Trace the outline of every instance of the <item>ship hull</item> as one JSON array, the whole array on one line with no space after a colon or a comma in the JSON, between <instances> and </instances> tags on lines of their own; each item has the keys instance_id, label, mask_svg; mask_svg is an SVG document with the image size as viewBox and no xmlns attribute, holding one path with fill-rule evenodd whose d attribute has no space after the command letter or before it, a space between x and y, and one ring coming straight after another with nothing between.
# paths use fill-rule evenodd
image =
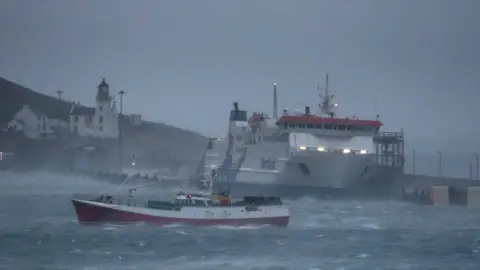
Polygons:
<instances>
[{"instance_id":1,"label":"ship hull","mask_svg":"<svg viewBox=\"0 0 480 270\"><path fill-rule=\"evenodd\" d=\"M368 200L373 199L384 199L389 198L391 191L391 185L387 183L377 183L380 182L384 182L383 179L378 179L378 182L372 181L368 181L354 187L346 188L311 187L276 184L268 184L248 183L236 182L232 183L224 182L219 182L215 184L215 189L222 190L230 190L233 196L242 196L246 194L252 194L260 196L274 196L289 199L296 199L304 197L310 197L318 199L364 199Z\"/></svg>"},{"instance_id":2,"label":"ship hull","mask_svg":"<svg viewBox=\"0 0 480 270\"><path fill-rule=\"evenodd\" d=\"M228 217L224 217L208 218L199 214L204 213L205 209L201 212L189 207L189 212L182 214L181 211L169 211L130 206L110 204L81 200L72 199L72 203L75 209L78 221L83 224L127 223L142 222L158 225L179 224L184 224L198 226L208 226L223 225L232 226L255 225L273 225L283 227L289 226L289 214L288 209L284 208L272 210L274 214L267 216L261 216L254 212L249 218L248 214L241 215L235 212L240 209L234 209L233 214Z\"/></svg>"},{"instance_id":3,"label":"ship hull","mask_svg":"<svg viewBox=\"0 0 480 270\"><path fill-rule=\"evenodd\" d=\"M236 179L236 183L285 186L291 188L315 188L328 190L329 189L346 189L356 187L363 179L373 177L374 169L373 155L347 155L339 153L319 153L304 153L290 157L278 171L256 171L249 168L242 168Z\"/></svg>"},{"instance_id":4,"label":"ship hull","mask_svg":"<svg viewBox=\"0 0 480 270\"><path fill-rule=\"evenodd\" d=\"M329 153L316 152L293 156L286 164L284 168L277 178L277 183L287 185L319 188L346 189L356 186L362 179L369 175L369 170L373 169L374 162L373 155L357 155L337 153Z\"/></svg>"}]
</instances>

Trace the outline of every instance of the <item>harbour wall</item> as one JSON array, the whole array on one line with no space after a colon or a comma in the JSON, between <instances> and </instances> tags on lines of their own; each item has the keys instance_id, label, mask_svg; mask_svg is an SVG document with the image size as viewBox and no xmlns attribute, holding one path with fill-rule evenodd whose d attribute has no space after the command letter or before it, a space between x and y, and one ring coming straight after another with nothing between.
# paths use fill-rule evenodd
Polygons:
<instances>
[{"instance_id":1,"label":"harbour wall","mask_svg":"<svg viewBox=\"0 0 480 270\"><path fill-rule=\"evenodd\" d=\"M404 201L418 204L435 205L454 205L475 206L480 207L480 181L466 178L457 178L434 176L406 174L403 174L398 176L394 179L392 192L394 196Z\"/></svg>"}]
</instances>

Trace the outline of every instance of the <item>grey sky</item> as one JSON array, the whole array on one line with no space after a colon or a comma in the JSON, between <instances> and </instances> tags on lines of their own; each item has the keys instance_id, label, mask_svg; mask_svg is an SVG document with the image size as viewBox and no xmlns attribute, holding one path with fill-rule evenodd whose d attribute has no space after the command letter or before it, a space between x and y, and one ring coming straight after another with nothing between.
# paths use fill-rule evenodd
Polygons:
<instances>
[{"instance_id":1,"label":"grey sky","mask_svg":"<svg viewBox=\"0 0 480 270\"><path fill-rule=\"evenodd\" d=\"M280 106L292 108L316 103L316 84L324 84L324 74L329 71L332 88L337 95L343 114L374 117L375 99L386 130L395 131L403 127L412 146L428 149L467 150L472 143L479 149L480 127L478 123L480 92L480 1L472 0L332 1L283 0L261 1L145 1L47 1L1 0L0 5L0 75L36 90L54 95L57 88L65 91L64 97L92 106L96 86L104 75L115 92L123 88L127 93L124 104L127 112L141 112L146 118L198 131L209 136L221 136L226 133L228 113L234 100L250 111L259 109L271 114L271 82L278 84Z\"/></svg>"}]
</instances>

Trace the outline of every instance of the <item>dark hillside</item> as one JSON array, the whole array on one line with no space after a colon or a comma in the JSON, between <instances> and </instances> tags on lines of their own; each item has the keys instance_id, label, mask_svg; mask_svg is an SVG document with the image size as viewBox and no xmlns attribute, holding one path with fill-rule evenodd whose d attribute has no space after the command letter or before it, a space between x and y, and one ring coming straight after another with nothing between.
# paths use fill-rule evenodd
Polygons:
<instances>
[{"instance_id":1,"label":"dark hillside","mask_svg":"<svg viewBox=\"0 0 480 270\"><path fill-rule=\"evenodd\" d=\"M11 120L15 113L19 111L24 103L34 109L40 110L46 114L48 118L62 119L63 120L68 121L70 109L71 109L71 102L64 101L54 97L39 93L12 82L4 79L0 77L0 126Z\"/></svg>"}]
</instances>

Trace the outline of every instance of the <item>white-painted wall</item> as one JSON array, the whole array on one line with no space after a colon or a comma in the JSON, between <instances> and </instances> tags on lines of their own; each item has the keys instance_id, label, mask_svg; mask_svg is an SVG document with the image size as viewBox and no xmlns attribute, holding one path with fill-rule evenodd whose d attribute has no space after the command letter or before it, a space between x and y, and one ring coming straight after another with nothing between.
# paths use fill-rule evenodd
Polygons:
<instances>
[{"instance_id":1,"label":"white-painted wall","mask_svg":"<svg viewBox=\"0 0 480 270\"><path fill-rule=\"evenodd\" d=\"M132 114L131 113L130 118L131 125L136 126L141 124L142 122L142 115L140 114Z\"/></svg>"},{"instance_id":2,"label":"white-painted wall","mask_svg":"<svg viewBox=\"0 0 480 270\"><path fill-rule=\"evenodd\" d=\"M15 130L24 132L24 133L27 138L36 139L41 138L45 135L47 136L52 134L53 130L51 129L50 122L46 115L42 113L36 114L33 111L28 105L23 105L23 107L17 112L13 118L8 124L8 128L14 128Z\"/></svg>"},{"instance_id":3,"label":"white-painted wall","mask_svg":"<svg viewBox=\"0 0 480 270\"><path fill-rule=\"evenodd\" d=\"M315 148L321 147L323 148L336 149L365 150L371 153L375 151L373 139L374 138L365 136L339 137L330 137L316 136L312 134L306 133L298 133L292 132L289 136L289 142L291 147L296 148L300 147Z\"/></svg>"},{"instance_id":4,"label":"white-painted wall","mask_svg":"<svg viewBox=\"0 0 480 270\"><path fill-rule=\"evenodd\" d=\"M94 131L95 136L107 138L118 138L118 118L116 110L115 103L111 101L97 101L95 110L94 123L94 127L95 133Z\"/></svg>"},{"instance_id":5,"label":"white-painted wall","mask_svg":"<svg viewBox=\"0 0 480 270\"><path fill-rule=\"evenodd\" d=\"M71 132L80 136L89 136L103 138L118 138L118 115L116 109L115 102L109 101L97 101L96 106L94 110L94 114L90 115L70 115L70 132Z\"/></svg>"},{"instance_id":6,"label":"white-painted wall","mask_svg":"<svg viewBox=\"0 0 480 270\"><path fill-rule=\"evenodd\" d=\"M94 128L93 123L93 115L70 115L70 132L71 132L80 136L90 136Z\"/></svg>"}]
</instances>

